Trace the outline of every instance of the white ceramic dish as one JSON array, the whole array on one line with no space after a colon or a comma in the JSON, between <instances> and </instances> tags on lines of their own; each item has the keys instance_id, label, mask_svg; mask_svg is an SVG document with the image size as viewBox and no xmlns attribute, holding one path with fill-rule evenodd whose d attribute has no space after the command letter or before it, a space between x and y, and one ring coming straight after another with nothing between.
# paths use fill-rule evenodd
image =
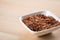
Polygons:
<instances>
[{"instance_id":1,"label":"white ceramic dish","mask_svg":"<svg viewBox=\"0 0 60 40\"><path fill-rule=\"evenodd\" d=\"M39 13L43 14L47 16L51 16L56 19L56 20L60 22L60 18L55 15L49 11L35 11L37 12L33 12L29 14L21 16L19 19L19 20L26 29L33 34L40 36L50 33L55 30L59 28L60 28L60 26L55 27L48 29L47 29L40 31L36 32L31 30L24 24L22 20L23 20L25 16L27 16L35 14L39 14Z\"/></svg>"}]
</instances>

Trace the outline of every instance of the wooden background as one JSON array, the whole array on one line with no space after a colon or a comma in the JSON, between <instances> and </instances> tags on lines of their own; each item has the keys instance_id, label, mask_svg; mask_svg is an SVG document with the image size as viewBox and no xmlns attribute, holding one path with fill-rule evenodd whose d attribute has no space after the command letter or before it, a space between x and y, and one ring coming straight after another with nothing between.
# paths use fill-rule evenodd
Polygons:
<instances>
[{"instance_id":1,"label":"wooden background","mask_svg":"<svg viewBox=\"0 0 60 40\"><path fill-rule=\"evenodd\" d=\"M60 40L60 29L59 29L55 31L50 35L49 35L42 37L38 37L34 35L33 35L26 30L21 24L19 21L19 17L23 15L24 14L29 14L31 12L39 10L47 10L52 12L58 16L60 17L60 0L0 0L0 40Z\"/></svg>"}]
</instances>

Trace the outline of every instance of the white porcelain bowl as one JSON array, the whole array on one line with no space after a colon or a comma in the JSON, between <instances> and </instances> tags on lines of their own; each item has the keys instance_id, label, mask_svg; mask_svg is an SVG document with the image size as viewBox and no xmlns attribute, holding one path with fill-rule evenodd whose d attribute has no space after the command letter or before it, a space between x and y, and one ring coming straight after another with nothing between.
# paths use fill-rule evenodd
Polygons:
<instances>
[{"instance_id":1,"label":"white porcelain bowl","mask_svg":"<svg viewBox=\"0 0 60 40\"><path fill-rule=\"evenodd\" d=\"M59 28L60 28L60 26L55 27L47 29L40 31L36 32L31 30L26 26L22 20L23 20L25 16L27 16L35 14L39 14L39 13L43 14L47 16L51 16L56 19L56 20L60 22L60 18L55 15L49 11L38 11L34 12L29 13L31 14L24 15L19 18L19 20L26 29L33 34L38 35L36 36L40 36L50 33L55 30Z\"/></svg>"}]
</instances>

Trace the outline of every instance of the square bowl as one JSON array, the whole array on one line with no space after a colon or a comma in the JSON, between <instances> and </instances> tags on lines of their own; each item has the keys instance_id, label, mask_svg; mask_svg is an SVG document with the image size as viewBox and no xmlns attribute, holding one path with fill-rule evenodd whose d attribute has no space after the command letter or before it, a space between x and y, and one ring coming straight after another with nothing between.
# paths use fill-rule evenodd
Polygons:
<instances>
[{"instance_id":1,"label":"square bowl","mask_svg":"<svg viewBox=\"0 0 60 40\"><path fill-rule=\"evenodd\" d=\"M38 36L41 36L52 32L52 31L56 30L60 28L60 26L54 27L47 29L39 31L33 31L29 28L26 26L27 25L23 23L25 22L21 21L27 16L33 15L36 14L42 14L46 16L51 16L56 19L56 20L60 22L60 18L56 16L56 15L49 11L41 10L42 11L38 11L32 12L26 15L21 16L19 19L19 20L21 23L29 32Z\"/></svg>"}]
</instances>

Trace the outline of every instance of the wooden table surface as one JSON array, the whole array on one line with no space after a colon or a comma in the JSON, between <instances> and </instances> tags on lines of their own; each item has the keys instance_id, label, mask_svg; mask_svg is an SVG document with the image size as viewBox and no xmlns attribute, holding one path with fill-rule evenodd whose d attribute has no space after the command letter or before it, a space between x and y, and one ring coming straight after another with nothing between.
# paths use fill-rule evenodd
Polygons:
<instances>
[{"instance_id":1,"label":"wooden table surface","mask_svg":"<svg viewBox=\"0 0 60 40\"><path fill-rule=\"evenodd\" d=\"M20 25L22 24L19 22L19 17L23 15L24 14L29 14L31 12L39 10L47 10L52 12L58 16L60 17L60 0L0 0L0 40L60 40L60 29L59 29L55 31L50 35L44 36L42 37L38 37L32 34L26 30L23 26L24 25ZM8 35L9 35L9 36L8 37Z\"/></svg>"}]
</instances>

